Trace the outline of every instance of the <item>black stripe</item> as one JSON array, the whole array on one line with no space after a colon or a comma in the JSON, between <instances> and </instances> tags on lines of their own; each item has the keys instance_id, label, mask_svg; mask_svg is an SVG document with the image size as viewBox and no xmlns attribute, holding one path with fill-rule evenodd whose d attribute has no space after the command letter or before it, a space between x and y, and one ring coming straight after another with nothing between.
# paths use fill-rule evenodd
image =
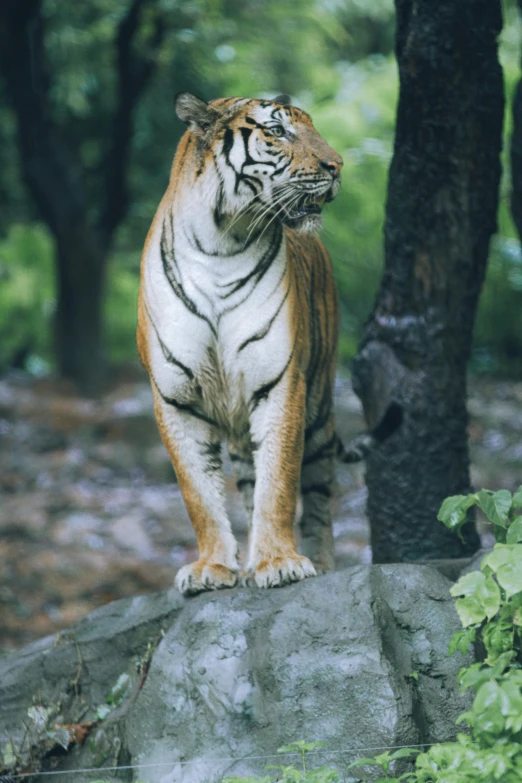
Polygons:
<instances>
[{"instance_id":1,"label":"black stripe","mask_svg":"<svg viewBox=\"0 0 522 783\"><path fill-rule=\"evenodd\" d=\"M263 339L267 335L280 312L289 294L290 288L290 282L285 294L281 301L281 303L272 317L264 327L252 336L248 338L242 343L238 349L237 353L243 350L249 343Z\"/></svg>"},{"instance_id":2,"label":"black stripe","mask_svg":"<svg viewBox=\"0 0 522 783\"><path fill-rule=\"evenodd\" d=\"M240 128L240 132L243 140L244 149L245 153L245 160L242 166L242 170L245 165L253 164L257 163L252 158L250 154L248 145L249 139L252 133L252 129L246 128L242 127L244 128Z\"/></svg>"},{"instance_id":3,"label":"black stripe","mask_svg":"<svg viewBox=\"0 0 522 783\"><path fill-rule=\"evenodd\" d=\"M227 128L224 133L223 146L223 153L228 164L230 164L229 156L232 148L234 140L233 135L233 131L229 128Z\"/></svg>"},{"instance_id":4,"label":"black stripe","mask_svg":"<svg viewBox=\"0 0 522 783\"><path fill-rule=\"evenodd\" d=\"M163 354L167 362L180 368L187 376L191 381L194 377L194 374L192 370L174 357L166 345L165 345L160 337L158 330L151 316L147 306L145 306L148 318L152 325L155 333Z\"/></svg>"},{"instance_id":5,"label":"black stripe","mask_svg":"<svg viewBox=\"0 0 522 783\"><path fill-rule=\"evenodd\" d=\"M323 428L328 422L331 416L332 409L331 398L331 391L329 383L324 392L316 416L313 422L305 428L304 438L306 443L317 432Z\"/></svg>"},{"instance_id":6,"label":"black stripe","mask_svg":"<svg viewBox=\"0 0 522 783\"><path fill-rule=\"evenodd\" d=\"M255 479L243 478L238 480L236 485L238 490L241 491L242 488L248 486L255 486Z\"/></svg>"},{"instance_id":7,"label":"black stripe","mask_svg":"<svg viewBox=\"0 0 522 783\"><path fill-rule=\"evenodd\" d=\"M311 511L306 508L306 513L302 518L300 524L301 529L306 536L306 531L319 527L331 528L331 520L329 514L320 514L313 510Z\"/></svg>"},{"instance_id":8,"label":"black stripe","mask_svg":"<svg viewBox=\"0 0 522 783\"><path fill-rule=\"evenodd\" d=\"M245 152L245 161L242 165L242 171L245 166L250 165L271 166L275 167L277 165L271 161L255 160L251 157L248 145L249 140L252 133L251 129L242 127L240 130L243 140Z\"/></svg>"},{"instance_id":9,"label":"black stripe","mask_svg":"<svg viewBox=\"0 0 522 783\"><path fill-rule=\"evenodd\" d=\"M153 375L151 375L151 379L156 389L165 403L166 404L174 407L181 412L185 413L216 427L218 423L211 419L204 414L194 408L190 405L178 402L175 398L164 395L160 389Z\"/></svg>"},{"instance_id":10,"label":"black stripe","mask_svg":"<svg viewBox=\"0 0 522 783\"><path fill-rule=\"evenodd\" d=\"M292 155L289 160L288 158L286 162L286 163L281 166L280 168L276 168L270 176L271 180L272 179L277 175L285 171L291 164L294 156Z\"/></svg>"},{"instance_id":11,"label":"black stripe","mask_svg":"<svg viewBox=\"0 0 522 783\"><path fill-rule=\"evenodd\" d=\"M221 469L222 464L221 455L221 441L214 441L216 442L200 443L198 444L203 447L202 452L206 460L205 472L211 473Z\"/></svg>"},{"instance_id":12,"label":"black stripe","mask_svg":"<svg viewBox=\"0 0 522 783\"><path fill-rule=\"evenodd\" d=\"M276 387L283 377L291 363L295 349L295 343L292 351L284 367L276 377L256 390L252 396L251 400L252 412L256 409L259 404L263 399L267 399L271 391Z\"/></svg>"},{"instance_id":13,"label":"black stripe","mask_svg":"<svg viewBox=\"0 0 522 783\"><path fill-rule=\"evenodd\" d=\"M214 222L217 228L221 228L224 216L222 212L223 198L223 184L220 180L220 185L217 196L213 214Z\"/></svg>"},{"instance_id":14,"label":"black stripe","mask_svg":"<svg viewBox=\"0 0 522 783\"><path fill-rule=\"evenodd\" d=\"M304 495L314 493L322 495L330 499L332 493L331 490L331 485L326 483L320 483L301 488L301 494Z\"/></svg>"},{"instance_id":15,"label":"black stripe","mask_svg":"<svg viewBox=\"0 0 522 783\"><path fill-rule=\"evenodd\" d=\"M172 397L168 397L158 390L164 402L180 411L180 412L185 413L214 426L217 426L217 422L213 420L190 405L183 403L181 403Z\"/></svg>"},{"instance_id":16,"label":"black stripe","mask_svg":"<svg viewBox=\"0 0 522 783\"><path fill-rule=\"evenodd\" d=\"M173 250L174 240L173 225L172 228L172 248L170 251L167 247L165 221L164 220L160 245L160 251L162 260L163 270L173 292L182 302L189 311L202 320L206 322L215 336L217 336L216 329L207 317L199 311L195 303L186 293L182 285L175 275L172 266L169 262L168 256L170 255L170 260L177 269L177 264Z\"/></svg>"},{"instance_id":17,"label":"black stripe","mask_svg":"<svg viewBox=\"0 0 522 783\"><path fill-rule=\"evenodd\" d=\"M254 268L244 277L228 285L233 285L233 288L225 294L221 294L221 298L225 299L231 296L243 287L254 277L256 277L254 288L258 284L271 265L274 259L279 251L283 236L282 227L278 225L272 236L272 240L267 250L262 256Z\"/></svg>"},{"instance_id":18,"label":"black stripe","mask_svg":"<svg viewBox=\"0 0 522 783\"><path fill-rule=\"evenodd\" d=\"M325 458L331 458L334 454L334 447L337 445L338 437L335 433L330 439L310 455L304 457L302 461L302 466L308 465Z\"/></svg>"}]
</instances>

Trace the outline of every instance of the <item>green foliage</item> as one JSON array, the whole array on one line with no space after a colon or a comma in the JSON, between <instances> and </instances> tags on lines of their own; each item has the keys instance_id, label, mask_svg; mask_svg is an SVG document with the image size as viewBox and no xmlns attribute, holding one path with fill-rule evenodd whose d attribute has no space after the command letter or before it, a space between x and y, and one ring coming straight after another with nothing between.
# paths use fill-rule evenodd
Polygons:
<instances>
[{"instance_id":1,"label":"green foliage","mask_svg":"<svg viewBox=\"0 0 522 783\"><path fill-rule=\"evenodd\" d=\"M0 369L11 364L24 365L30 355L38 355L46 358L50 357L50 343L51 321L55 306L53 270L53 243L46 229L37 224L29 225L20 225L16 224L11 226L6 238L0 242L0 331L2 338L0 345Z\"/></svg>"},{"instance_id":2,"label":"green foliage","mask_svg":"<svg viewBox=\"0 0 522 783\"><path fill-rule=\"evenodd\" d=\"M136 360L135 333L139 257L146 232L167 183L172 156L183 127L173 112L172 96L183 88L208 98L226 95L266 96L285 91L313 116L317 128L344 157L343 186L338 198L326 208L323 237L333 258L342 307L341 362L348 363L355 355L363 323L371 310L383 263L383 227L388 168L392 153L398 82L396 65L393 58L394 10L393 0L348 0L324 3L317 0L229 0L193 0L184 4L163 0L147 10L135 47L143 49L156 12L163 13L167 32L158 56L155 76L137 109L132 154L129 161L131 211L119 231L109 265L104 306L108 357L113 362ZM72 4L63 0L43 0L54 118L71 146L71 157L83 169L93 221L105 195L104 162L113 125L117 86L114 40L119 23L129 4L123 0L101 0ZM12 111L0 95L0 199L7 205L0 215L0 329L3 335L0 370L13 362L23 364L29 353L49 361L52 357L51 323L56 293L52 270L53 250L47 233L37 224L29 225L35 210L24 191L16 146L16 125ZM479 305L471 364L473 372L493 372L522 377L522 306L522 252L509 212L510 172L508 144L503 145L504 172L499 210L499 235L492 244L486 281ZM505 21L500 50L506 90L506 139L512 128L510 104L519 75L519 27L516 3L505 2ZM19 242L38 245L19 269L3 260L6 246L9 254Z\"/></svg>"},{"instance_id":3,"label":"green foliage","mask_svg":"<svg viewBox=\"0 0 522 783\"><path fill-rule=\"evenodd\" d=\"M349 768L359 767L364 765L377 766L381 768L384 772L386 776L393 762L399 759L410 758L418 753L420 751L408 748L402 748L392 753L388 751L370 758L366 758L360 759L349 765Z\"/></svg>"},{"instance_id":4,"label":"green foliage","mask_svg":"<svg viewBox=\"0 0 522 783\"><path fill-rule=\"evenodd\" d=\"M310 743L300 740L278 748L278 753L287 754L299 754L301 758L301 769L291 765L269 765L267 769L275 770L277 783L341 783L342 779L338 771L325 766L315 769L307 769L307 755L326 744L320 741ZM222 783L271 783L272 779L269 774L260 778L251 776L235 777L226 777Z\"/></svg>"},{"instance_id":5,"label":"green foliage","mask_svg":"<svg viewBox=\"0 0 522 783\"><path fill-rule=\"evenodd\" d=\"M341 192L325 211L323 238L332 256L342 309L342 331L340 343L340 360L347 363L355 356L361 328L371 309L383 263L383 239L382 232L388 168L392 153L398 81L395 65L391 58L371 57L353 65L345 64L341 70L340 100L330 101L308 107L318 130L344 158Z\"/></svg>"}]
</instances>

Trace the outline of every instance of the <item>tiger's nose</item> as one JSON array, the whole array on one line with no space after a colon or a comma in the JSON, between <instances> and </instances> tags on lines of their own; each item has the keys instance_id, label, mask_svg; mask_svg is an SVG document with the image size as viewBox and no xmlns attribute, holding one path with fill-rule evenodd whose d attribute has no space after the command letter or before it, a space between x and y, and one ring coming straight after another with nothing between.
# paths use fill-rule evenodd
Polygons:
<instances>
[{"instance_id":1,"label":"tiger's nose","mask_svg":"<svg viewBox=\"0 0 522 783\"><path fill-rule=\"evenodd\" d=\"M343 164L342 160L330 160L328 161L321 161L321 166L329 172L333 178L340 176L340 171Z\"/></svg>"}]
</instances>

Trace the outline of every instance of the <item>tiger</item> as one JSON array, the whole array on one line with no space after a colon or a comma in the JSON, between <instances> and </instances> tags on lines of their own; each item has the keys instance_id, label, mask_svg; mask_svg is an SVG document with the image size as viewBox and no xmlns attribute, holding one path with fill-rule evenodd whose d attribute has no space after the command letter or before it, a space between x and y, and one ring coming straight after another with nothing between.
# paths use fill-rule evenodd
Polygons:
<instances>
[{"instance_id":1,"label":"tiger","mask_svg":"<svg viewBox=\"0 0 522 783\"><path fill-rule=\"evenodd\" d=\"M198 560L179 569L174 582L183 595L235 586L240 578L261 588L282 586L333 569L334 555L330 502L335 455L343 451L334 424L333 393L339 326L338 298L330 258L316 232L322 227L322 208L339 193L342 159L317 132L308 113L292 105L288 95L273 99L223 98L208 102L186 91L175 97L175 113L188 127L177 147L168 185L146 238L141 264L137 338L139 356L150 377L156 422L172 463L198 543ZM221 447L225 440L249 521L248 549L243 573L238 563L238 547L226 512ZM299 493L302 499L301 554L297 550L294 524ZM343 454L347 462L362 457L371 446L371 435L353 452Z\"/></svg>"}]
</instances>

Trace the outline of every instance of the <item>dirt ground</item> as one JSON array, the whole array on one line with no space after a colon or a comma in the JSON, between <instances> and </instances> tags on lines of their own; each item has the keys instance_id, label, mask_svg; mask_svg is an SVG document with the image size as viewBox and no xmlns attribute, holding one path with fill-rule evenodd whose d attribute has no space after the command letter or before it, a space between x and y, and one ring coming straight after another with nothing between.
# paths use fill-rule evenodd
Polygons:
<instances>
[{"instance_id":1,"label":"dirt ground","mask_svg":"<svg viewBox=\"0 0 522 783\"><path fill-rule=\"evenodd\" d=\"M0 379L0 651L8 651L68 626L94 608L111 600L170 587L177 569L196 557L196 543L168 457L159 439L153 418L151 393L146 378L137 370L126 371L97 402L77 396L64 383L12 373ZM479 487L514 489L522 483L522 384L471 380L469 403L473 485ZM340 566L371 561L365 506L364 466L339 466L334 511L337 560ZM339 379L336 390L338 426L344 439L364 429L360 406L347 379ZM246 543L246 528L241 503L228 467L229 512L242 547ZM484 531L484 543L490 543L489 534Z\"/></svg>"}]
</instances>

